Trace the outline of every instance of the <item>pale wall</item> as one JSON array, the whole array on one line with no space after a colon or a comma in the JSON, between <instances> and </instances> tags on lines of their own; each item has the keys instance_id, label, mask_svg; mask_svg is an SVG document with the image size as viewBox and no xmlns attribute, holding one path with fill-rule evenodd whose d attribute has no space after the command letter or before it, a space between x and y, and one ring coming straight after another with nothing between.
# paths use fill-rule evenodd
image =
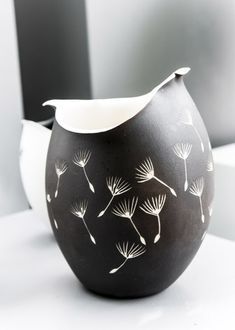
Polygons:
<instances>
[{"instance_id":1,"label":"pale wall","mask_svg":"<svg viewBox=\"0 0 235 330\"><path fill-rule=\"evenodd\" d=\"M181 66L190 66L192 70L185 80L188 88L199 108L208 129L214 145L235 141L235 61L235 43L234 39L235 23L235 2L231 0L156 0L96 0L86 0L90 61L91 79L94 98L132 96L147 92L174 70Z\"/></svg>"},{"instance_id":2,"label":"pale wall","mask_svg":"<svg viewBox=\"0 0 235 330\"><path fill-rule=\"evenodd\" d=\"M22 187L19 172L18 160L19 150L19 143L21 128L20 120L22 115L22 108L20 84L18 60L14 14L13 5L11 0L0 2L0 216L5 214L22 210L28 207Z\"/></svg>"}]
</instances>

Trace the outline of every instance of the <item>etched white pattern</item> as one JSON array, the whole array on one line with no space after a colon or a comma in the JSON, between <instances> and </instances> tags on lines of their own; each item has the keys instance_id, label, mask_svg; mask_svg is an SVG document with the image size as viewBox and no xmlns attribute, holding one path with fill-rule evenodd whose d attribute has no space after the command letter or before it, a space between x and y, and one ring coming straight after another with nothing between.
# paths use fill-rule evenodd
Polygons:
<instances>
[{"instance_id":1,"label":"etched white pattern","mask_svg":"<svg viewBox=\"0 0 235 330\"><path fill-rule=\"evenodd\" d=\"M207 171L210 172L214 171L214 165L212 161L210 160L208 160L207 165Z\"/></svg>"},{"instance_id":2,"label":"etched white pattern","mask_svg":"<svg viewBox=\"0 0 235 330\"><path fill-rule=\"evenodd\" d=\"M55 218L54 213L51 206L50 207L49 209L52 217L52 218L54 225L56 229L57 231L58 229L58 224ZM48 195L50 196L49 193Z\"/></svg>"},{"instance_id":3,"label":"etched white pattern","mask_svg":"<svg viewBox=\"0 0 235 330\"><path fill-rule=\"evenodd\" d=\"M184 124L192 127L200 142L200 144L202 152L204 152L205 149L204 146L201 136L199 132L195 126L194 125L193 121L192 116L189 110L187 110L183 113L182 114L182 123Z\"/></svg>"},{"instance_id":4,"label":"etched white pattern","mask_svg":"<svg viewBox=\"0 0 235 330\"><path fill-rule=\"evenodd\" d=\"M141 210L150 215L157 217L158 225L158 231L154 239L154 243L156 243L159 241L161 234L161 228L160 213L164 206L166 199L166 194L162 195L161 194L157 196L159 197L152 197L151 199L147 199L140 207Z\"/></svg>"},{"instance_id":5,"label":"etched white pattern","mask_svg":"<svg viewBox=\"0 0 235 330\"><path fill-rule=\"evenodd\" d=\"M129 259L133 259L138 257L144 253L146 252L146 250L143 246L137 245L134 242L129 248L129 242L123 242L122 245L120 243L116 244L116 247L119 252L125 259L117 268L112 269L109 273L112 274L116 273L120 268L122 268Z\"/></svg>"},{"instance_id":6,"label":"etched white pattern","mask_svg":"<svg viewBox=\"0 0 235 330\"><path fill-rule=\"evenodd\" d=\"M50 202L51 204L51 199L52 201L50 194L47 194L46 198L49 204Z\"/></svg>"},{"instance_id":7,"label":"etched white pattern","mask_svg":"<svg viewBox=\"0 0 235 330\"><path fill-rule=\"evenodd\" d=\"M75 202L71 207L70 212L75 216L81 219L82 219L84 225L88 233L91 240L95 245L96 243L95 238L92 236L90 231L88 227L84 217L87 210L88 205L88 201L87 200L83 200L79 202Z\"/></svg>"},{"instance_id":8,"label":"etched white pattern","mask_svg":"<svg viewBox=\"0 0 235 330\"><path fill-rule=\"evenodd\" d=\"M85 167L87 164L91 156L91 152L88 150L80 150L74 155L73 159L73 163L78 166L82 168L84 173L84 175L86 179L89 186L89 188L94 194L95 192L95 191L94 187L90 181L87 174Z\"/></svg>"},{"instance_id":9,"label":"etched white pattern","mask_svg":"<svg viewBox=\"0 0 235 330\"><path fill-rule=\"evenodd\" d=\"M204 178L202 177L198 178L192 183L192 184L189 190L190 193L199 198L200 206L201 216L201 220L204 224L205 219L204 212L203 214L202 200L202 196L204 188Z\"/></svg>"},{"instance_id":10,"label":"etched white pattern","mask_svg":"<svg viewBox=\"0 0 235 330\"><path fill-rule=\"evenodd\" d=\"M192 149L192 145L188 143L178 143L174 145L173 150L176 155L184 161L184 166L185 178L184 187L184 191L187 191L188 187L188 177L187 164L187 160L190 154Z\"/></svg>"},{"instance_id":11,"label":"etched white pattern","mask_svg":"<svg viewBox=\"0 0 235 330\"><path fill-rule=\"evenodd\" d=\"M213 203L212 201L208 207L209 216L211 217L213 213Z\"/></svg>"},{"instance_id":12,"label":"etched white pattern","mask_svg":"<svg viewBox=\"0 0 235 330\"><path fill-rule=\"evenodd\" d=\"M121 178L119 177L109 177L107 178L106 179L106 183L108 188L112 195L108 203L104 209L98 214L98 217L102 217L109 207L113 200L115 196L123 194L130 190L131 188L130 184Z\"/></svg>"},{"instance_id":13,"label":"etched white pattern","mask_svg":"<svg viewBox=\"0 0 235 330\"><path fill-rule=\"evenodd\" d=\"M152 162L150 157L148 157L140 164L138 168L136 168L136 178L138 183L143 183L152 179L154 179L169 189L172 194L173 195L177 197L175 190L157 177L155 176L154 169Z\"/></svg>"},{"instance_id":14,"label":"etched white pattern","mask_svg":"<svg viewBox=\"0 0 235 330\"><path fill-rule=\"evenodd\" d=\"M59 187L60 181L60 177L65 173L68 168L68 165L66 161L62 160L56 160L55 165L55 169L57 177L57 181L55 193L55 198L57 198L58 194Z\"/></svg>"},{"instance_id":15,"label":"etched white pattern","mask_svg":"<svg viewBox=\"0 0 235 330\"><path fill-rule=\"evenodd\" d=\"M132 200L128 199L121 202L112 209L112 213L117 216L120 217L128 219L132 225L139 237L142 244L146 245L146 242L144 238L140 233L133 221L133 219L132 219L135 212L138 201L138 199L137 197L133 197Z\"/></svg>"},{"instance_id":16,"label":"etched white pattern","mask_svg":"<svg viewBox=\"0 0 235 330\"><path fill-rule=\"evenodd\" d=\"M55 218L53 217L54 224L56 229L58 230L58 224Z\"/></svg>"},{"instance_id":17,"label":"etched white pattern","mask_svg":"<svg viewBox=\"0 0 235 330\"><path fill-rule=\"evenodd\" d=\"M207 231L205 230L201 238L201 241L203 241L207 233Z\"/></svg>"}]
</instances>

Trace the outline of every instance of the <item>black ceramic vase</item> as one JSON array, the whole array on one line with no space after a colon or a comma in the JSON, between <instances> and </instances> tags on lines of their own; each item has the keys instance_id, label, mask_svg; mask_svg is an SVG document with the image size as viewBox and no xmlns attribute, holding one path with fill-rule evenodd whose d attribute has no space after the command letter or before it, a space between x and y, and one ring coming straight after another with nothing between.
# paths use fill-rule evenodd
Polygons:
<instances>
[{"instance_id":1,"label":"black ceramic vase","mask_svg":"<svg viewBox=\"0 0 235 330\"><path fill-rule=\"evenodd\" d=\"M161 84L149 93L140 97L100 100L54 100L43 103L54 107L56 111L47 160L46 182L47 205L53 231L61 250L74 273L88 289L101 294L119 297L137 297L149 295L162 291L170 285L179 277L189 264L199 248L205 235L212 210L213 188L213 164L211 148L206 130L196 107L183 83L183 77L190 69L183 68L176 71Z\"/></svg>"}]
</instances>

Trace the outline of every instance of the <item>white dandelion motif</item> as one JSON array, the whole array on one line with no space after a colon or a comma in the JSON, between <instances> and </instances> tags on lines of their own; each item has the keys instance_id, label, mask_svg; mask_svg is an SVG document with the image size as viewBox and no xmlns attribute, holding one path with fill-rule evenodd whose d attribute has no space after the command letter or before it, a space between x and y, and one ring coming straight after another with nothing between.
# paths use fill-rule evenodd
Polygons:
<instances>
[{"instance_id":1,"label":"white dandelion motif","mask_svg":"<svg viewBox=\"0 0 235 330\"><path fill-rule=\"evenodd\" d=\"M53 218L54 224L56 229L58 230L58 224L55 218Z\"/></svg>"},{"instance_id":2,"label":"white dandelion motif","mask_svg":"<svg viewBox=\"0 0 235 330\"><path fill-rule=\"evenodd\" d=\"M183 119L182 117L182 123L184 124L192 127L200 142L202 152L204 152L205 149L204 146L201 136L198 130L194 125L193 121L192 116L189 110L186 110L182 115Z\"/></svg>"},{"instance_id":3,"label":"white dandelion motif","mask_svg":"<svg viewBox=\"0 0 235 330\"><path fill-rule=\"evenodd\" d=\"M190 193L199 198L201 214L201 220L204 224L205 219L204 212L203 214L202 200L202 196L204 188L204 179L205 178L201 177L197 179L192 183L192 184L189 190Z\"/></svg>"},{"instance_id":4,"label":"white dandelion motif","mask_svg":"<svg viewBox=\"0 0 235 330\"><path fill-rule=\"evenodd\" d=\"M50 202L51 204L51 198L50 194L47 194L46 198L49 204Z\"/></svg>"},{"instance_id":5,"label":"white dandelion motif","mask_svg":"<svg viewBox=\"0 0 235 330\"><path fill-rule=\"evenodd\" d=\"M207 231L205 230L201 238L201 241L203 241L207 233Z\"/></svg>"},{"instance_id":6,"label":"white dandelion motif","mask_svg":"<svg viewBox=\"0 0 235 330\"><path fill-rule=\"evenodd\" d=\"M173 195L177 197L175 190L168 185L157 177L155 176L154 169L152 162L150 157L148 157L140 164L138 168L136 168L137 173L136 174L136 178L138 183L143 183L152 179L154 179L169 189L172 194Z\"/></svg>"},{"instance_id":7,"label":"white dandelion motif","mask_svg":"<svg viewBox=\"0 0 235 330\"><path fill-rule=\"evenodd\" d=\"M54 225L56 229L57 231L58 229L58 224L55 218L54 213L51 207L50 206L50 210L49 208L51 214ZM48 194L47 196L49 197L51 195ZM50 203L49 200L48 202Z\"/></svg>"},{"instance_id":8,"label":"white dandelion motif","mask_svg":"<svg viewBox=\"0 0 235 330\"><path fill-rule=\"evenodd\" d=\"M212 172L214 169L214 165L212 161L210 159L207 163L207 170L208 172Z\"/></svg>"},{"instance_id":9,"label":"white dandelion motif","mask_svg":"<svg viewBox=\"0 0 235 330\"><path fill-rule=\"evenodd\" d=\"M82 219L84 225L90 237L91 241L95 244L96 244L95 238L92 236L90 231L88 227L84 217L87 210L88 205L88 201L87 200L83 200L79 202L75 202L71 207L70 212L75 216L81 219Z\"/></svg>"},{"instance_id":10,"label":"white dandelion motif","mask_svg":"<svg viewBox=\"0 0 235 330\"><path fill-rule=\"evenodd\" d=\"M95 191L94 187L90 181L87 174L85 167L87 164L91 156L91 152L88 150L80 150L74 155L73 159L73 163L78 166L82 168L86 179L90 189L94 194L95 192Z\"/></svg>"},{"instance_id":11,"label":"white dandelion motif","mask_svg":"<svg viewBox=\"0 0 235 330\"><path fill-rule=\"evenodd\" d=\"M130 184L121 178L119 177L109 177L107 178L106 179L106 183L108 188L112 195L108 203L104 209L98 214L98 217L102 217L109 207L113 200L115 196L125 193L131 189L131 188Z\"/></svg>"},{"instance_id":12,"label":"white dandelion motif","mask_svg":"<svg viewBox=\"0 0 235 330\"><path fill-rule=\"evenodd\" d=\"M125 200L121 202L116 206L112 209L112 213L117 216L120 217L128 219L131 223L133 227L138 235L142 244L146 245L146 241L145 240L141 235L139 231L133 221L133 219L132 219L135 212L138 201L138 199L137 197L133 197L132 200Z\"/></svg>"},{"instance_id":13,"label":"white dandelion motif","mask_svg":"<svg viewBox=\"0 0 235 330\"><path fill-rule=\"evenodd\" d=\"M127 242L123 242L122 245L120 243L116 244L116 247L119 252L125 259L117 268L112 269L109 273L112 274L116 273L120 268L122 268L129 259L133 259L138 257L146 252L146 250L143 246L137 245L134 242L129 248L129 243Z\"/></svg>"},{"instance_id":14,"label":"white dandelion motif","mask_svg":"<svg viewBox=\"0 0 235 330\"><path fill-rule=\"evenodd\" d=\"M158 225L158 231L154 239L154 243L158 243L156 242L160 239L161 233L161 228L160 213L164 206L166 200L166 196L165 194L163 195L158 195L158 197L152 197L151 200L147 199L140 207L141 210L150 215L157 217Z\"/></svg>"},{"instance_id":15,"label":"white dandelion motif","mask_svg":"<svg viewBox=\"0 0 235 330\"><path fill-rule=\"evenodd\" d=\"M187 164L187 160L190 154L192 149L192 145L188 143L178 143L174 145L173 150L177 157L178 157L184 161L184 167L185 177L184 190L185 192L188 188L188 181Z\"/></svg>"},{"instance_id":16,"label":"white dandelion motif","mask_svg":"<svg viewBox=\"0 0 235 330\"><path fill-rule=\"evenodd\" d=\"M55 169L57 177L57 181L55 193L55 198L57 198L58 194L59 187L60 181L60 177L65 173L68 168L68 165L66 161L62 160L57 160L55 163Z\"/></svg>"},{"instance_id":17,"label":"white dandelion motif","mask_svg":"<svg viewBox=\"0 0 235 330\"><path fill-rule=\"evenodd\" d=\"M213 213L213 204L212 201L208 207L209 216L211 217Z\"/></svg>"}]
</instances>

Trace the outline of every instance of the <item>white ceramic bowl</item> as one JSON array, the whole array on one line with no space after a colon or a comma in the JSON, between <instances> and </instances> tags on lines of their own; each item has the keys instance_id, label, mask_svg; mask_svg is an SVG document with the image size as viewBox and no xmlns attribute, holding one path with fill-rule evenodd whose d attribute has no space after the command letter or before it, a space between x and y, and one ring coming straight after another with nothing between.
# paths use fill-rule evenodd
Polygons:
<instances>
[{"instance_id":1,"label":"white ceramic bowl","mask_svg":"<svg viewBox=\"0 0 235 330\"><path fill-rule=\"evenodd\" d=\"M20 146L20 168L23 185L28 201L30 205L35 211L47 226L50 227L50 224L48 216L47 209L45 194L45 176L46 160L47 154L51 133L51 131L40 124L32 121L24 120L22 122L23 126L21 139Z\"/></svg>"}]
</instances>

